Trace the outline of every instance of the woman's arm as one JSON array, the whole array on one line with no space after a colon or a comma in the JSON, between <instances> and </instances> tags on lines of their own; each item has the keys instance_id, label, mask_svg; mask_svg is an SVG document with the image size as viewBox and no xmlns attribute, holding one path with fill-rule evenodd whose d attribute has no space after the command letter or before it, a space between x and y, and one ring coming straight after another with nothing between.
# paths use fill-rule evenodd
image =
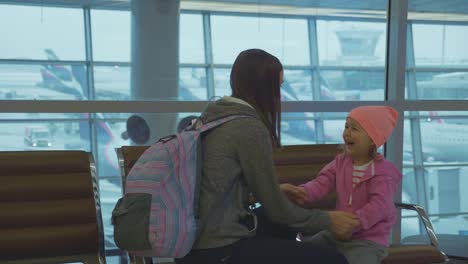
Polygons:
<instances>
[{"instance_id":1,"label":"woman's arm","mask_svg":"<svg viewBox=\"0 0 468 264\"><path fill-rule=\"evenodd\" d=\"M273 150L269 139L270 137L268 131L260 121L251 119L245 121L245 130L242 137L237 138L237 145L238 158L246 181L249 189L264 208L267 215L271 221L281 224L286 224L300 231L308 233L315 233L330 227L330 219L327 212L319 210L311 210L300 208L289 201L281 192L279 186L279 182L275 172L273 161Z\"/></svg>"}]
</instances>

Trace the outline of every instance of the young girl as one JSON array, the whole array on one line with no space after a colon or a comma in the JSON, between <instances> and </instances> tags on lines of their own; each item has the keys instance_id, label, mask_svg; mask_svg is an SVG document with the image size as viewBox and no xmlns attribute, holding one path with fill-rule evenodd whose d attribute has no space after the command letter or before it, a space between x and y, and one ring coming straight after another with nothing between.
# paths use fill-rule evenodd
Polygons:
<instances>
[{"instance_id":1,"label":"young girl","mask_svg":"<svg viewBox=\"0 0 468 264\"><path fill-rule=\"evenodd\" d=\"M337 156L334 161L325 166L316 178L300 186L295 186L288 184L281 184L281 190L293 201L301 205L306 201L318 200L333 190L337 192L337 205L336 210L355 214L359 220L359 226L351 232L344 236L331 235L327 230L310 237L304 237L305 241L336 248L344 254L350 263L379 263L387 254L388 238L396 217L393 196L402 176L395 166L381 156L376 150L385 143L395 126L398 114L393 108L385 106L364 106L353 109L347 117L343 136L345 147L345 153Z\"/></svg>"}]
</instances>

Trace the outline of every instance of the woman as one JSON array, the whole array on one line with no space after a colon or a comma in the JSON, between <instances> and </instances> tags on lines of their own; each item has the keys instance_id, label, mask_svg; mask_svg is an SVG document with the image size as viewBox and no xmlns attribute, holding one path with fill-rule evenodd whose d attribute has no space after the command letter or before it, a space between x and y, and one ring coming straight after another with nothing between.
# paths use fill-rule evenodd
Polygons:
<instances>
[{"instance_id":1,"label":"woman","mask_svg":"<svg viewBox=\"0 0 468 264\"><path fill-rule=\"evenodd\" d=\"M201 182L199 214L199 236L189 254L181 259L177 259L176 263L240 263L244 264L255 263L285 263L292 260L295 264L308 263L346 263L345 258L336 251L320 249L306 243L297 242L294 238L290 239L263 232L257 232L257 222L260 223L259 230L275 230L275 225L282 230L286 227L295 232L299 231L306 234L313 234L326 229L336 234L343 234L351 231L358 224L352 215L345 213L302 209L293 204L280 192L278 179L275 174L272 154L273 148L280 147L280 131L281 113L280 88L283 78L283 67L277 58L260 49L250 49L240 53L234 63L231 73L230 82L233 96L223 98L209 104L201 116L203 122L208 122L231 115L243 115L247 118L234 119L203 135L203 170ZM261 205L263 213L258 218L249 208L249 196L251 192Z\"/></svg>"}]
</instances>

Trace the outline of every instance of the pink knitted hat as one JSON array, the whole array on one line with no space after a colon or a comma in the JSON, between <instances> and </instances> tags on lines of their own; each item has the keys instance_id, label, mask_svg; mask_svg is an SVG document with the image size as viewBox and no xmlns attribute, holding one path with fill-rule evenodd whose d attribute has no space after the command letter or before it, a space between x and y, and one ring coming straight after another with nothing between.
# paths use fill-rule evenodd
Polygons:
<instances>
[{"instance_id":1,"label":"pink knitted hat","mask_svg":"<svg viewBox=\"0 0 468 264\"><path fill-rule=\"evenodd\" d=\"M378 148L384 144L390 136L392 132L393 128L395 128L398 116L398 112L394 108L387 106L363 106L352 109L348 116L358 122L363 129L365 130L376 146Z\"/></svg>"}]
</instances>

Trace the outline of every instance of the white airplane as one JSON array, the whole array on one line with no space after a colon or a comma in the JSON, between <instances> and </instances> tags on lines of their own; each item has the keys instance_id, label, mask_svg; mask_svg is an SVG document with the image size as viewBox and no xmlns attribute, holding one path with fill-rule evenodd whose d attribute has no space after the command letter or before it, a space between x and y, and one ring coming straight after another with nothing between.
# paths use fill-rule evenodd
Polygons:
<instances>
[{"instance_id":1,"label":"white airplane","mask_svg":"<svg viewBox=\"0 0 468 264\"><path fill-rule=\"evenodd\" d=\"M429 119L420 122L421 139L423 159L428 162L438 161L449 162L464 162L468 161L467 149L468 149L468 123L447 123L444 119L437 117L437 113L431 111ZM404 144L408 150L411 146L410 135L410 126L405 123L404 132Z\"/></svg>"},{"instance_id":2,"label":"white airplane","mask_svg":"<svg viewBox=\"0 0 468 264\"><path fill-rule=\"evenodd\" d=\"M426 99L434 99L438 100L443 99L459 99L468 98L468 73L464 72L453 72L449 73L444 73L433 75L430 80L417 81L418 91L418 97Z\"/></svg>"}]
</instances>

